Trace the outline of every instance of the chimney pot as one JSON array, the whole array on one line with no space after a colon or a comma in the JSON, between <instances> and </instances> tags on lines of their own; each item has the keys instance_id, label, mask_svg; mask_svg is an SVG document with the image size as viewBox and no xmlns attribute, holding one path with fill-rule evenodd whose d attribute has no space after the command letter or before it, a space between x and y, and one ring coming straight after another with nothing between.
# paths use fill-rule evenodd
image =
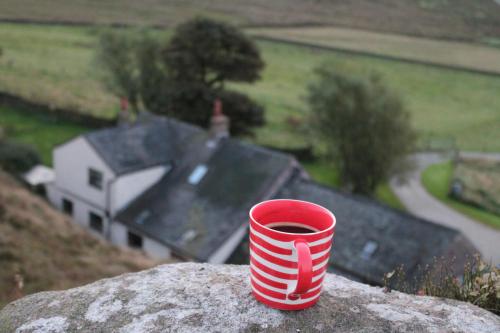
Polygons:
<instances>
[{"instance_id":1,"label":"chimney pot","mask_svg":"<svg viewBox=\"0 0 500 333\"><path fill-rule=\"evenodd\" d=\"M222 107L222 102L218 97L214 102L213 114L211 118L210 125L210 132L211 138L217 140L229 136L229 128L230 122L228 117L223 114L222 110L223 106Z\"/></svg>"},{"instance_id":2,"label":"chimney pot","mask_svg":"<svg viewBox=\"0 0 500 333\"><path fill-rule=\"evenodd\" d=\"M118 123L121 124L126 124L130 122L129 103L127 98L123 97L121 97L120 100L120 111L118 117Z\"/></svg>"}]
</instances>

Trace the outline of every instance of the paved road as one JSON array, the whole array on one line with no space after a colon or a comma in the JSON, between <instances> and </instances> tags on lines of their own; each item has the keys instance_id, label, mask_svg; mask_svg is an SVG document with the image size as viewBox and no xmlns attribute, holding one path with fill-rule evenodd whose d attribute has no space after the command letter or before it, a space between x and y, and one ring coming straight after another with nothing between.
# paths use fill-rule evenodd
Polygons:
<instances>
[{"instance_id":1,"label":"paved road","mask_svg":"<svg viewBox=\"0 0 500 333\"><path fill-rule=\"evenodd\" d=\"M492 262L495 265L500 265L500 230L496 230L473 220L450 208L429 194L424 188L420 180L420 176L423 170L429 165L441 162L448 158L435 153L419 153L412 157L416 164L416 170L409 176L407 184L402 184L393 178L390 183L392 189L401 201L410 212L420 217L460 230L476 247L482 254L485 259ZM500 156L493 154L480 154L484 156L500 160ZM471 154L478 156L475 152Z\"/></svg>"}]
</instances>

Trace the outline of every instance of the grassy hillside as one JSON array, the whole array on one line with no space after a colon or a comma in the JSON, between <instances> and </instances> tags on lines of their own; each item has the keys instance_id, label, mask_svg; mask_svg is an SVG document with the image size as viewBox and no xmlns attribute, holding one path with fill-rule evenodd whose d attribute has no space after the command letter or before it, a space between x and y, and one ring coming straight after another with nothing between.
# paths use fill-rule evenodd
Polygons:
<instances>
[{"instance_id":1,"label":"grassy hillside","mask_svg":"<svg viewBox=\"0 0 500 333\"><path fill-rule=\"evenodd\" d=\"M28 294L40 291L70 288L103 278L113 276L127 272L140 270L154 266L155 262L139 252L124 250L108 244L92 236L78 226L72 223L64 216L49 206L46 202L27 191L0 170L0 308L14 297L14 278L16 274L20 274L24 281L23 293Z\"/></svg>"},{"instance_id":2,"label":"grassy hillside","mask_svg":"<svg viewBox=\"0 0 500 333\"><path fill-rule=\"evenodd\" d=\"M56 105L70 109L83 110L103 116L112 116L115 100L110 94L106 92L100 82L99 71L93 61L97 30L70 27L0 24L0 46L4 53L0 58L0 90L10 92L47 105Z\"/></svg>"},{"instance_id":3,"label":"grassy hillside","mask_svg":"<svg viewBox=\"0 0 500 333\"><path fill-rule=\"evenodd\" d=\"M458 71L439 69L421 65L416 65L361 56L356 56L268 42L260 42L267 66L264 72L262 81L250 86L238 87L266 106L269 123L265 128L259 130L257 140L262 143L280 145L300 145L307 141L307 137L293 126L293 122L288 121L291 117L302 118L307 110L305 99L308 83L314 79L313 72L314 68L325 63L354 72L363 73L375 71L381 74L389 87L400 94L412 116L412 122L419 133L422 147L434 141L445 140L455 141L460 149L471 150L500 151L500 104L500 78L491 77Z\"/></svg>"},{"instance_id":4,"label":"grassy hillside","mask_svg":"<svg viewBox=\"0 0 500 333\"><path fill-rule=\"evenodd\" d=\"M425 38L367 31L347 28L331 27L293 27L291 28L254 28L248 30L252 35L272 38L282 40L320 46L342 50L346 50L377 55L447 66L451 66L500 74L500 48L496 48L464 42L437 40Z\"/></svg>"},{"instance_id":5,"label":"grassy hillside","mask_svg":"<svg viewBox=\"0 0 500 333\"><path fill-rule=\"evenodd\" d=\"M266 65L262 80L254 85L236 85L232 87L249 94L267 108L268 125L259 131L255 142L279 146L302 146L308 139L296 124L303 118L307 108L304 100L307 85L313 78L313 68L328 61L335 66L347 68L352 71L365 73L374 70L381 73L389 86L399 92L405 101L413 117L413 123L419 132L423 143L431 139L456 141L459 148L469 150L500 151L500 145L500 78L385 60L364 56L355 56L332 52L268 42L259 42ZM0 91L4 90L44 103L74 108L106 117L115 114L118 102L99 83L99 71L96 67L93 58L97 32L95 28L0 24L0 37L4 53L0 60Z\"/></svg>"},{"instance_id":6,"label":"grassy hillside","mask_svg":"<svg viewBox=\"0 0 500 333\"><path fill-rule=\"evenodd\" d=\"M82 22L104 24L118 23L172 26L188 18L198 15L205 15L244 25L285 25L324 24L421 36L474 40L478 41L493 37L500 38L500 6L492 0L386 0L382 1L364 0L341 1L335 0L214 0L207 1L193 0L144 0L140 1L128 0L104 0L100 1L86 0L2 0L0 4L0 18L45 21Z\"/></svg>"}]
</instances>

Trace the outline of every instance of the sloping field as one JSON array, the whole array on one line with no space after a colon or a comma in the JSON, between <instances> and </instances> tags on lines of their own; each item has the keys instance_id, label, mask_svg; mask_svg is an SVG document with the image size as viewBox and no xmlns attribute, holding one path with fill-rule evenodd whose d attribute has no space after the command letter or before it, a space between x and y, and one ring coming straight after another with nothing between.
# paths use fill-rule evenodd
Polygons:
<instances>
[{"instance_id":1,"label":"sloping field","mask_svg":"<svg viewBox=\"0 0 500 333\"><path fill-rule=\"evenodd\" d=\"M413 61L494 73L500 74L500 48L495 48L469 43L438 40L384 33L380 33L346 28L330 27L302 27L300 28L255 28L249 30L250 34L260 37L269 37L274 39L320 46L335 49L405 59Z\"/></svg>"},{"instance_id":2,"label":"sloping field","mask_svg":"<svg viewBox=\"0 0 500 333\"><path fill-rule=\"evenodd\" d=\"M80 227L70 222L69 218L50 207L47 202L29 192L19 184L0 170L0 308L12 299L25 294L48 290L65 289L127 272L136 271L152 267L156 262L137 251L127 250L113 246L89 234ZM15 287L16 274L24 280L24 287L21 294Z\"/></svg>"},{"instance_id":3,"label":"sloping field","mask_svg":"<svg viewBox=\"0 0 500 333\"><path fill-rule=\"evenodd\" d=\"M190 0L70 0L1 0L0 5L0 19L74 23L120 24L172 26L191 17L198 15L205 15L243 25L288 25L323 24L410 35L480 41L490 37L500 38L500 6L493 0L356 0L349 1L335 0Z\"/></svg>"}]
</instances>

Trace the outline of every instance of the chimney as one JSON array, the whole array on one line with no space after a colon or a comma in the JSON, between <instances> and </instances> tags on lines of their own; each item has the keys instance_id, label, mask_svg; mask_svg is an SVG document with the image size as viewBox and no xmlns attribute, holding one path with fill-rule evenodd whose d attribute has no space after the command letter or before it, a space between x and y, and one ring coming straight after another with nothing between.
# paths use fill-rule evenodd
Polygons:
<instances>
[{"instance_id":1,"label":"chimney","mask_svg":"<svg viewBox=\"0 0 500 333\"><path fill-rule=\"evenodd\" d=\"M211 139L216 140L227 137L229 137L229 128L230 122L228 117L223 114L222 109L222 102L218 97L214 102L213 114L210 121L210 127L209 131L210 133Z\"/></svg>"},{"instance_id":2,"label":"chimney","mask_svg":"<svg viewBox=\"0 0 500 333\"><path fill-rule=\"evenodd\" d=\"M118 117L118 123L121 124L125 124L130 122L130 118L129 105L128 101L125 97L121 97L120 102L120 111Z\"/></svg>"}]
</instances>

